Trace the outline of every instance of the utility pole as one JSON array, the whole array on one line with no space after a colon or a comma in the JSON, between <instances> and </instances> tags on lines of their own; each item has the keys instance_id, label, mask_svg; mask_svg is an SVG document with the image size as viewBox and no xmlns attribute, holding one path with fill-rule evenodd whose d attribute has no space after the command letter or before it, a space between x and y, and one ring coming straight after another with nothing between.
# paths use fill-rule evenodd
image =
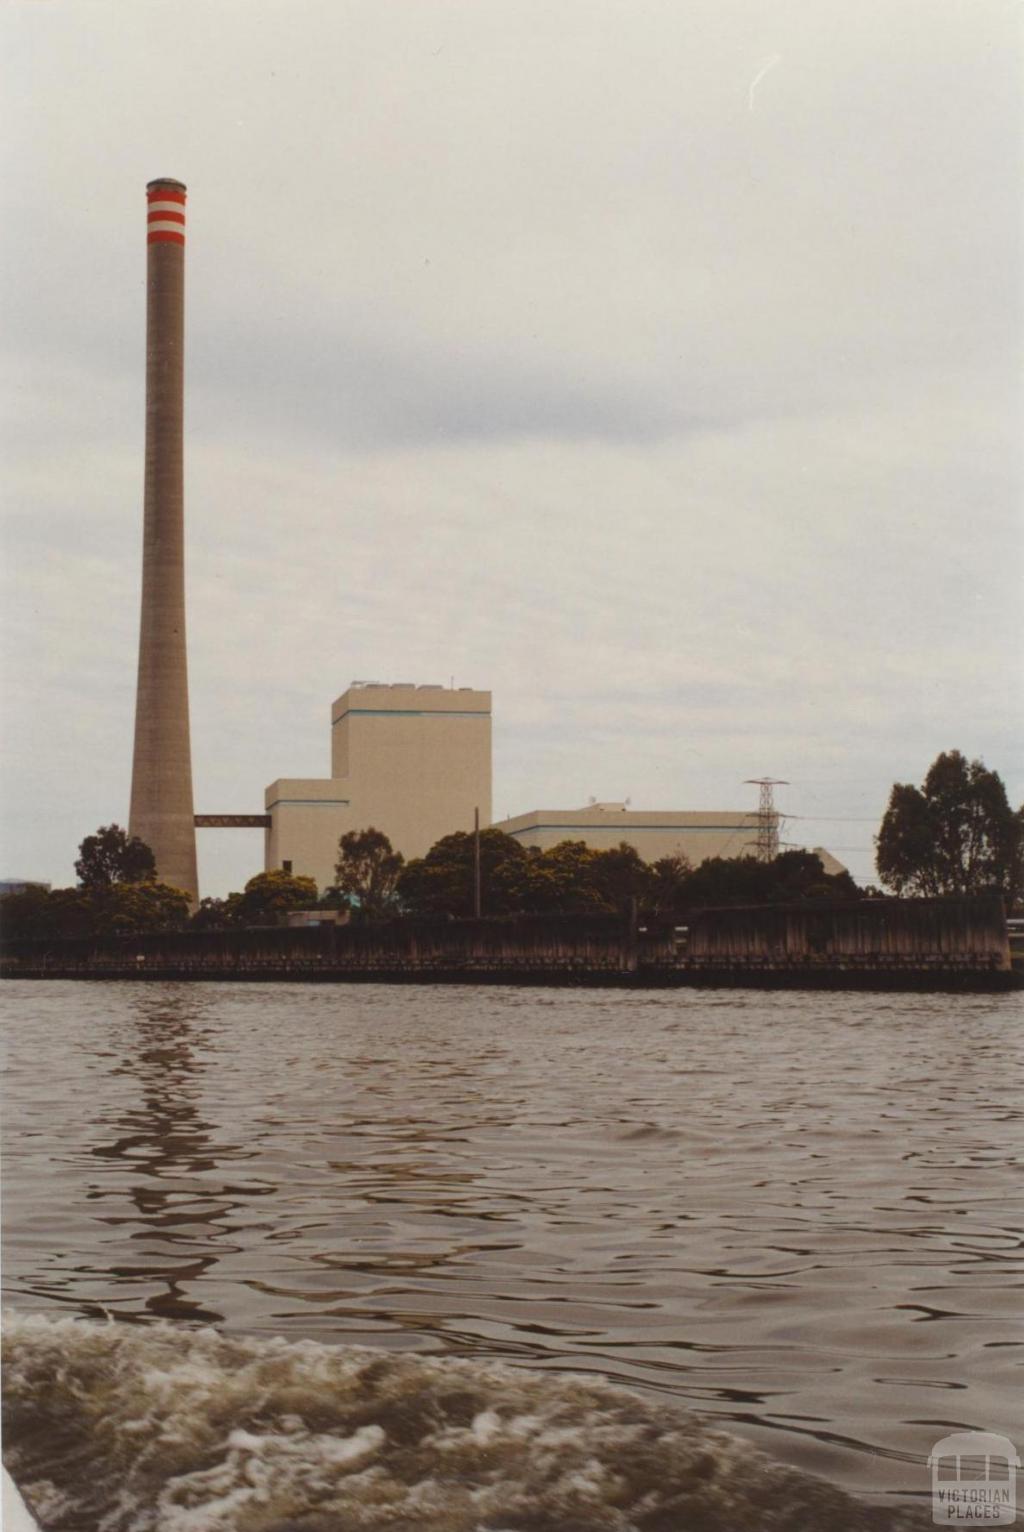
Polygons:
<instances>
[{"instance_id":1,"label":"utility pole","mask_svg":"<svg viewBox=\"0 0 1024 1532\"><path fill-rule=\"evenodd\" d=\"M476 918L480 919L482 906L481 891L480 825L479 808L477 807L474 813L474 914Z\"/></svg>"},{"instance_id":2,"label":"utility pole","mask_svg":"<svg viewBox=\"0 0 1024 1532\"><path fill-rule=\"evenodd\" d=\"M779 853L779 816L774 807L773 788L777 785L790 785L785 779L773 779L765 777L758 779L745 779L747 783L759 786L758 829L756 848L757 858L763 862L771 862Z\"/></svg>"}]
</instances>

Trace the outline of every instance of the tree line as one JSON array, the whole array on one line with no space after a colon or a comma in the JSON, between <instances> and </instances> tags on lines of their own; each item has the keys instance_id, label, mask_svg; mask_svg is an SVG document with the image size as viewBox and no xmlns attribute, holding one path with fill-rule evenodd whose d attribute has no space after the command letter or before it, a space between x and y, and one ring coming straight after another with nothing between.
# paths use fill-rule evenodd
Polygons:
<instances>
[{"instance_id":1,"label":"tree line","mask_svg":"<svg viewBox=\"0 0 1024 1532\"><path fill-rule=\"evenodd\" d=\"M339 839L334 883L321 894L313 879L280 871L262 872L225 898L206 898L191 912L187 894L157 881L152 850L114 824L83 840L76 864L77 887L50 891L35 886L0 900L0 916L5 936L82 937L172 929L226 929L273 924L293 910L345 911L355 921L419 917L463 918L474 914L478 865L483 914L623 914L635 908L640 917L682 916L692 908L878 896L878 889L859 889L847 872L829 875L815 853L787 849L768 862L751 855L707 859L695 867L680 855L646 863L628 842L600 851L569 839L547 850L526 847L498 828L445 835L422 857L406 861L382 831L372 827L348 832ZM955 896L998 892L1015 909L1024 894L1024 809L1013 812L998 774L952 750L936 758L921 787L895 783L876 840L876 866L883 886L897 895Z\"/></svg>"},{"instance_id":2,"label":"tree line","mask_svg":"<svg viewBox=\"0 0 1024 1532\"><path fill-rule=\"evenodd\" d=\"M83 839L75 865L77 886L48 890L40 885L28 885L22 892L6 894L0 902L0 922L5 937L88 937L105 934L130 934L154 930L183 928L189 922L190 902L187 893L157 881L154 853L139 837L129 836L120 826L110 825Z\"/></svg>"},{"instance_id":3,"label":"tree line","mask_svg":"<svg viewBox=\"0 0 1024 1532\"><path fill-rule=\"evenodd\" d=\"M483 913L490 914L622 914L635 906L641 914L668 914L700 904L777 902L794 898L856 896L857 888L848 874L828 875L816 854L787 850L768 864L752 856L709 859L695 869L684 856L667 856L648 865L627 841L605 850L594 850L581 840L564 840L550 849L526 848L498 827L479 832L479 863ZM423 857L396 864L393 852L388 877L367 880L366 838L356 832L342 839L336 873L338 891L350 901L353 910L373 918L396 913L430 917L468 917L475 912L477 841L473 832L456 832L441 839Z\"/></svg>"}]
</instances>

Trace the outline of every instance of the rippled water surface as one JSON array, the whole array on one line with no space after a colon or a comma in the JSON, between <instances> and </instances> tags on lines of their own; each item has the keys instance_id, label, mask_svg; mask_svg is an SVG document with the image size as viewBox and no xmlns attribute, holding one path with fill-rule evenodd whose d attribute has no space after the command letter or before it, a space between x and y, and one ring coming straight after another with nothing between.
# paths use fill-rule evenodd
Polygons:
<instances>
[{"instance_id":1,"label":"rippled water surface","mask_svg":"<svg viewBox=\"0 0 1024 1532\"><path fill-rule=\"evenodd\" d=\"M6 983L4 1271L7 1304L44 1313L212 1323L226 1333L307 1338L591 1373L697 1408L786 1461L864 1495L923 1494L927 1450L947 1430L983 1429L1021 1436L1021 1022L1020 998L393 987Z\"/></svg>"}]
</instances>

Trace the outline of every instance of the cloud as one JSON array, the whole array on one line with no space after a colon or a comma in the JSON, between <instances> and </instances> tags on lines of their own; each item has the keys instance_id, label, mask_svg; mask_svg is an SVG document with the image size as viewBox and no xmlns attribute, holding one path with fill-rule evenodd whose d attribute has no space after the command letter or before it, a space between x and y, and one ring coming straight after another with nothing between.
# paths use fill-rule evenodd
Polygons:
<instances>
[{"instance_id":1,"label":"cloud","mask_svg":"<svg viewBox=\"0 0 1024 1532\"><path fill-rule=\"evenodd\" d=\"M12 7L5 17L11 65L5 213L8 304L5 703L9 739L5 857L15 872L66 878L80 836L126 811L139 576L144 298L142 184L158 172L190 183L187 513L197 807L252 809L273 776L326 771L328 702L357 674L493 686L496 706L496 807L502 812L624 796L651 807L746 806L751 774L792 777L792 810L871 819L895 779L917 780L940 748L983 754L1021 796L1024 762L1014 721L1020 645L1020 94L1008 8L766 3L410 4L98 4L85 8ZM204 841L206 887L237 886L261 855L245 837ZM778 54L782 64L747 102L757 69ZM869 823L855 870L868 871Z\"/></svg>"}]
</instances>

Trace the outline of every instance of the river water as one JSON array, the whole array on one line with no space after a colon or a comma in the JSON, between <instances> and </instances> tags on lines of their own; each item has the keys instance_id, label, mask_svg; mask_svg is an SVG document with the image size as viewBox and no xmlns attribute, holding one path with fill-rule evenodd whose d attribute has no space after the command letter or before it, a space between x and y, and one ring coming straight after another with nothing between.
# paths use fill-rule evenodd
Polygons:
<instances>
[{"instance_id":1,"label":"river water","mask_svg":"<svg viewBox=\"0 0 1024 1532\"><path fill-rule=\"evenodd\" d=\"M339 1361L341 1347L368 1346L403 1367L414 1358L468 1358L481 1385L513 1368L588 1375L639 1392L654 1417L686 1406L785 1463L884 1506L926 1495L928 1449L945 1433L974 1428L1021 1437L1021 1005L1018 997L432 987L23 983L6 983L4 1302L15 1314L174 1323L190 1345L198 1326L213 1326L251 1361L269 1337L314 1343L295 1355ZM138 1346L165 1330L103 1325ZM68 1329L28 1325L38 1340Z\"/></svg>"}]
</instances>

